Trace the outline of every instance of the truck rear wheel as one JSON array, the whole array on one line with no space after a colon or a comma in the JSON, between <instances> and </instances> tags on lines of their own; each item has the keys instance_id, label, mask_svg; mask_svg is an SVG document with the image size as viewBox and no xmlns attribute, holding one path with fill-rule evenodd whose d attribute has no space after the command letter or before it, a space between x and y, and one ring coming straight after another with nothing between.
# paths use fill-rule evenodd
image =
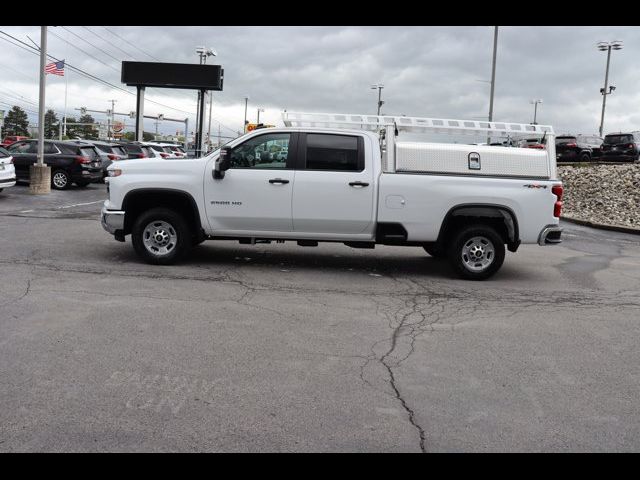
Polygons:
<instances>
[{"instance_id":1,"label":"truck rear wheel","mask_svg":"<svg viewBox=\"0 0 640 480\"><path fill-rule=\"evenodd\" d=\"M456 272L464 279L477 280L483 280L489 278L498 271L504 262L505 254L504 241L494 228L486 225L478 224L465 227L456 233L450 245L448 252L449 261Z\"/></svg>"},{"instance_id":2,"label":"truck rear wheel","mask_svg":"<svg viewBox=\"0 0 640 480\"><path fill-rule=\"evenodd\" d=\"M149 264L165 265L172 264L184 257L191 246L192 236L188 226L184 219L176 211L166 208L154 208L140 214L134 223L132 230L132 242L134 249L140 258Z\"/></svg>"}]
</instances>

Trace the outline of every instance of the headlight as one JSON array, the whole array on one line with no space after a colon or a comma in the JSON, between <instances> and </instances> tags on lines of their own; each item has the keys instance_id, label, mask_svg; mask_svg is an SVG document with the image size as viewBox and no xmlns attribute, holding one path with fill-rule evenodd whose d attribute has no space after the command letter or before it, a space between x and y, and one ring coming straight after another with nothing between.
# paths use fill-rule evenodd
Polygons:
<instances>
[{"instance_id":1,"label":"headlight","mask_svg":"<svg viewBox=\"0 0 640 480\"><path fill-rule=\"evenodd\" d=\"M110 169L106 172L108 172L108 177L116 177L121 175L122 174L122 170L120 169Z\"/></svg>"}]
</instances>

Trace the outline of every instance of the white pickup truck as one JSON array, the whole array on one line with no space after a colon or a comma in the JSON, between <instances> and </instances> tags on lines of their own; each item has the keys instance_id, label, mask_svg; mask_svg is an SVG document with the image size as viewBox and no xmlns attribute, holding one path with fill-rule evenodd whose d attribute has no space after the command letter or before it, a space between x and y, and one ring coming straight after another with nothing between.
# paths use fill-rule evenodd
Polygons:
<instances>
[{"instance_id":1,"label":"white pickup truck","mask_svg":"<svg viewBox=\"0 0 640 480\"><path fill-rule=\"evenodd\" d=\"M557 179L554 135L551 126L473 121L339 114L312 114L284 112L284 128L264 128L239 137L206 157L194 159L147 159L119 162L108 167L108 197L101 212L102 227L122 242L129 233L136 253L148 263L171 264L183 257L191 247L205 240L232 239L249 244L296 240L300 246L317 246L319 242L340 242L354 248L374 248L377 244L420 247L434 257L446 256L460 276L469 279L488 279L503 264L506 249L515 253L521 243L545 245L561 242L560 213L562 205L562 183ZM538 135L546 137L545 150L467 144L397 141L399 133L447 133L501 136Z\"/></svg>"}]
</instances>

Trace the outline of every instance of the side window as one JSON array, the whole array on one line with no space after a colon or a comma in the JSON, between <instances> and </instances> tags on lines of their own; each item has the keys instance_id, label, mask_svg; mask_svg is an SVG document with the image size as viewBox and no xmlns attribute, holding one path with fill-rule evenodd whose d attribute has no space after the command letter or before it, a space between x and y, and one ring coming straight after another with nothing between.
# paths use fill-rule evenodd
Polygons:
<instances>
[{"instance_id":1,"label":"side window","mask_svg":"<svg viewBox=\"0 0 640 480\"><path fill-rule=\"evenodd\" d=\"M235 168L282 169L287 168L287 161L289 157L289 146L291 134L287 133L275 133L257 136L248 140L231 151L230 160L231 168Z\"/></svg>"},{"instance_id":2,"label":"side window","mask_svg":"<svg viewBox=\"0 0 640 480\"><path fill-rule=\"evenodd\" d=\"M11 145L10 144L9 150L13 153L28 153L29 149L29 148L32 144L35 145L35 142L17 142Z\"/></svg>"},{"instance_id":3,"label":"side window","mask_svg":"<svg viewBox=\"0 0 640 480\"><path fill-rule=\"evenodd\" d=\"M53 143L45 143L44 146L44 151L43 149L44 154L54 154L58 153L58 151Z\"/></svg>"},{"instance_id":4,"label":"side window","mask_svg":"<svg viewBox=\"0 0 640 480\"><path fill-rule=\"evenodd\" d=\"M363 171L364 165L360 158L358 146L358 137L354 136L325 134L307 134L306 159L306 169L311 170L350 171Z\"/></svg>"}]
</instances>

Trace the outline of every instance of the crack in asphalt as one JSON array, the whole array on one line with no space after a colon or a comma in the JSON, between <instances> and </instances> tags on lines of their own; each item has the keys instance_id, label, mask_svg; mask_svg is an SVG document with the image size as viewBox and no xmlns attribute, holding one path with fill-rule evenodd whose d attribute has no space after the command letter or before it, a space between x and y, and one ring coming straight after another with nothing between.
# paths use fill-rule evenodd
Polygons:
<instances>
[{"instance_id":1,"label":"crack in asphalt","mask_svg":"<svg viewBox=\"0 0 640 480\"><path fill-rule=\"evenodd\" d=\"M1 308L13 303L16 303L23 299L29 295L31 291L31 284L34 279L32 274L32 277L28 279L27 278L27 282L25 290L18 298L11 300L8 301L4 303L0 304L0 308Z\"/></svg>"}]
</instances>

